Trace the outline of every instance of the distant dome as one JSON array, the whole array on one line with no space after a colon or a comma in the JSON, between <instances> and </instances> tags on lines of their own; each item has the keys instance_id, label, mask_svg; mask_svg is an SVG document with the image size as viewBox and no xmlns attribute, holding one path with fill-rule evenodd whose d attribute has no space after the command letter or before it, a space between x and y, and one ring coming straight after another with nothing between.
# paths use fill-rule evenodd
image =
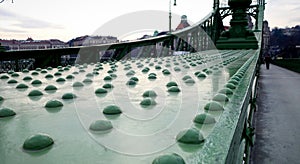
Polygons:
<instances>
[{"instance_id":1,"label":"distant dome","mask_svg":"<svg viewBox=\"0 0 300 164\"><path fill-rule=\"evenodd\" d=\"M179 25L177 26L176 30L179 30L187 27L190 26L190 25L187 20L187 16L186 15L182 15L181 17L181 21Z\"/></svg>"},{"instance_id":2,"label":"distant dome","mask_svg":"<svg viewBox=\"0 0 300 164\"><path fill-rule=\"evenodd\" d=\"M28 41L32 41L34 40L30 37L29 37L25 40Z\"/></svg>"}]
</instances>

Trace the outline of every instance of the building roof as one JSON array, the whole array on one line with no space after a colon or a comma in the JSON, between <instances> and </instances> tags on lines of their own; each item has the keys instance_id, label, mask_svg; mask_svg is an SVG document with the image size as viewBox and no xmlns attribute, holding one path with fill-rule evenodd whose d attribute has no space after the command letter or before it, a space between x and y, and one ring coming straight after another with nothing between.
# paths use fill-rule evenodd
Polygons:
<instances>
[{"instance_id":1,"label":"building roof","mask_svg":"<svg viewBox=\"0 0 300 164\"><path fill-rule=\"evenodd\" d=\"M187 16L186 15L182 15L181 17L181 21L179 25L177 26L176 30L179 30L187 27L190 26L190 25L187 20Z\"/></svg>"},{"instance_id":2,"label":"building roof","mask_svg":"<svg viewBox=\"0 0 300 164\"><path fill-rule=\"evenodd\" d=\"M14 46L31 45L44 45L42 46L47 45L65 45L65 42L61 41L57 39L43 40L33 40L32 38L28 38L25 40L14 40L16 39L10 40L6 40L0 39L0 43L4 46Z\"/></svg>"}]
</instances>

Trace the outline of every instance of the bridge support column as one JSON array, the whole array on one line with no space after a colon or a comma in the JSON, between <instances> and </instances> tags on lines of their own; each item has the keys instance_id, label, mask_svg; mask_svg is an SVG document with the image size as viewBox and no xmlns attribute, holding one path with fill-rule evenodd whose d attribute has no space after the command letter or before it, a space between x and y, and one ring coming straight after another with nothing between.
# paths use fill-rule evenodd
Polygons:
<instances>
[{"instance_id":1,"label":"bridge support column","mask_svg":"<svg viewBox=\"0 0 300 164\"><path fill-rule=\"evenodd\" d=\"M230 27L229 31L225 31L225 32L221 34L221 36L217 42L216 45L218 49L257 49L258 47L258 43L252 30L249 30L247 26L248 24L246 9L249 7L252 2L252 0L229 0L228 3L233 13L232 18L230 22L231 27Z\"/></svg>"}]
</instances>

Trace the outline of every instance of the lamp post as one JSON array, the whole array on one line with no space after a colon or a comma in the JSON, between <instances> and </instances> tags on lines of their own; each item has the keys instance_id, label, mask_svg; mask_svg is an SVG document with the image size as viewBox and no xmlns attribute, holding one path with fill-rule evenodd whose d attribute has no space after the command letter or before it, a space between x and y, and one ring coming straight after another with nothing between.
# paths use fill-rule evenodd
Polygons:
<instances>
[{"instance_id":1,"label":"lamp post","mask_svg":"<svg viewBox=\"0 0 300 164\"><path fill-rule=\"evenodd\" d=\"M171 19L172 19L171 6L172 6L171 3L172 0L170 0L169 3L169 33L171 33ZM176 0L174 0L174 4L172 5L176 6Z\"/></svg>"}]
</instances>

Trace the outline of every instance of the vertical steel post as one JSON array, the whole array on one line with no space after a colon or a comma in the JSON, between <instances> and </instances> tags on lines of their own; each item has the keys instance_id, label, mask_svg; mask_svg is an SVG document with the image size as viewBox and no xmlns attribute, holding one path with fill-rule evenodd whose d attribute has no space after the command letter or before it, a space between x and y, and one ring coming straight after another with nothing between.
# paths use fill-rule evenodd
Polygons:
<instances>
[{"instance_id":1,"label":"vertical steel post","mask_svg":"<svg viewBox=\"0 0 300 164\"><path fill-rule=\"evenodd\" d=\"M171 0L169 2L169 33L171 33L171 21L172 17L171 8L172 4L171 6ZM176 6L176 0L174 0L174 4L172 5Z\"/></svg>"}]
</instances>

